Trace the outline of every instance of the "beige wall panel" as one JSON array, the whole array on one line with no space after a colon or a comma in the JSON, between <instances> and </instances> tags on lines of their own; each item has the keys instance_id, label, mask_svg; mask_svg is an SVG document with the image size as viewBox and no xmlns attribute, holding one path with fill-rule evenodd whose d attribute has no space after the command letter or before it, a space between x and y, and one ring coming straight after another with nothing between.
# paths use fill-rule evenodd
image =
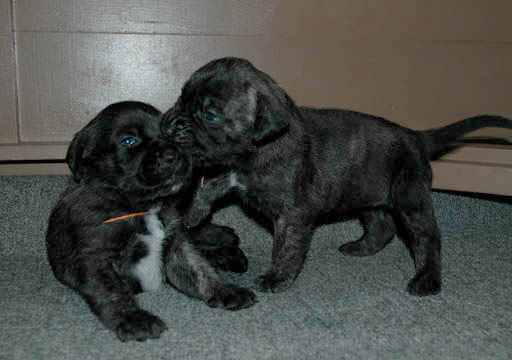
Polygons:
<instances>
[{"instance_id":1,"label":"beige wall panel","mask_svg":"<svg viewBox=\"0 0 512 360\"><path fill-rule=\"evenodd\" d=\"M510 15L512 11L512 3L508 0L429 0L370 0L366 1L354 0L207 0L183 0L165 1L143 0L16 0L15 5L16 27L20 31L83 32L132 32L178 34L269 35L288 35L300 38L317 37L330 32L345 40L368 39L485 40L510 41L512 37L510 29Z\"/></svg>"},{"instance_id":2,"label":"beige wall panel","mask_svg":"<svg viewBox=\"0 0 512 360\"><path fill-rule=\"evenodd\" d=\"M457 119L477 114L498 114L512 118L512 43L459 42L452 44L444 49L443 55L444 59L441 69L442 86L437 95L440 108L447 117ZM512 130L490 129L475 132L476 135L487 135L504 137L512 141ZM438 124L442 123L442 119L437 119Z\"/></svg>"},{"instance_id":3,"label":"beige wall panel","mask_svg":"<svg viewBox=\"0 0 512 360\"><path fill-rule=\"evenodd\" d=\"M16 121L16 106L14 82L14 59L12 35L9 33L0 33L0 84L3 84L0 87L0 144L5 144L16 143L18 139Z\"/></svg>"},{"instance_id":4,"label":"beige wall panel","mask_svg":"<svg viewBox=\"0 0 512 360\"><path fill-rule=\"evenodd\" d=\"M275 15L277 1L253 0L177 0L171 1L137 0L40 0L36 2L29 0L17 0L15 7L17 30L23 31L92 32L150 33L193 34L257 34L263 32L270 17Z\"/></svg>"},{"instance_id":5,"label":"beige wall panel","mask_svg":"<svg viewBox=\"0 0 512 360\"><path fill-rule=\"evenodd\" d=\"M496 114L512 118L512 102L509 97L512 92L512 44L503 43L461 42L438 42L382 41L339 41L325 37L315 43L302 45L303 58L296 60L303 63L295 79L285 79L284 86L293 93L298 103L315 106L348 108L385 117L406 126L416 129L437 127L467 117L482 114ZM475 132L472 136L499 136L512 141L512 130L487 129ZM279 74L286 65L278 61L272 64L272 74Z\"/></svg>"},{"instance_id":6,"label":"beige wall panel","mask_svg":"<svg viewBox=\"0 0 512 360\"><path fill-rule=\"evenodd\" d=\"M0 33L10 33L11 31L11 15L10 4L10 0L0 0Z\"/></svg>"},{"instance_id":7,"label":"beige wall panel","mask_svg":"<svg viewBox=\"0 0 512 360\"><path fill-rule=\"evenodd\" d=\"M281 12L274 19L273 26L269 33L283 35L312 40L327 36L341 41L372 40L427 40L445 38L441 32L441 20L439 13L441 0L426 1L416 0L396 0L382 1L378 0L362 1L353 0L335 1L310 1L306 0L296 1L290 0L285 3L278 1Z\"/></svg>"},{"instance_id":8,"label":"beige wall panel","mask_svg":"<svg viewBox=\"0 0 512 360\"><path fill-rule=\"evenodd\" d=\"M509 65L512 61L512 45L503 44L391 41L337 41L327 38L311 42L292 38L250 37L157 36L125 34L90 34L20 33L18 38L19 58L21 137L23 141L65 141L88 120L107 104L118 100L133 99L150 102L164 111L175 101L184 82L193 71L209 60L228 55L247 57L277 80L299 104L348 108L386 117L396 122L420 129L439 126L465 117L483 113L493 113L512 117L512 105L507 94L512 94L512 73ZM511 132L498 131L509 138Z\"/></svg>"},{"instance_id":9,"label":"beige wall panel","mask_svg":"<svg viewBox=\"0 0 512 360\"><path fill-rule=\"evenodd\" d=\"M0 164L0 176L25 175L69 175L70 171L67 164L61 163L34 163L30 164Z\"/></svg>"},{"instance_id":10,"label":"beige wall panel","mask_svg":"<svg viewBox=\"0 0 512 360\"><path fill-rule=\"evenodd\" d=\"M470 163L474 164L477 163L512 168L512 146L504 145L474 144L465 144L464 146L460 147L454 151L443 156L441 160L443 161L460 162Z\"/></svg>"},{"instance_id":11,"label":"beige wall panel","mask_svg":"<svg viewBox=\"0 0 512 360\"><path fill-rule=\"evenodd\" d=\"M432 106L435 100L433 92L441 86L440 75L440 44L431 42L423 43L404 41L347 41L341 42L326 38L317 41L304 51L304 55L301 79L297 79L294 84L287 84L292 92L296 92L296 99L298 103L321 107L340 107L383 116L398 122L403 122L413 118L424 118L432 113ZM301 82L303 85L296 88Z\"/></svg>"},{"instance_id":12,"label":"beige wall panel","mask_svg":"<svg viewBox=\"0 0 512 360\"><path fill-rule=\"evenodd\" d=\"M454 162L448 161L436 161L432 163L433 173L433 189L453 190L467 192L486 193L510 196L512 195L512 166L496 166L492 164Z\"/></svg>"},{"instance_id":13,"label":"beige wall panel","mask_svg":"<svg viewBox=\"0 0 512 360\"><path fill-rule=\"evenodd\" d=\"M441 32L446 35L445 40L477 40L502 42L506 41L510 42L512 38L511 16L512 12L512 1L508 0L446 0L440 2Z\"/></svg>"},{"instance_id":14,"label":"beige wall panel","mask_svg":"<svg viewBox=\"0 0 512 360\"><path fill-rule=\"evenodd\" d=\"M436 127L476 114L489 113L512 117L512 33L511 28L512 0L337 0L179 0L167 1L145 0L0 0L0 82L11 85L0 87L0 160L45 159L62 159L71 136L109 103L130 99L146 101L165 111L175 101L184 82L195 69L212 59L224 56L246 57L278 81L298 104L346 108L378 115L416 129ZM434 164L435 186L439 188L486 192L511 195L510 147L466 147ZM3 164L0 173L68 173L65 164L36 164L32 166ZM16 110L10 3L13 3L17 41L19 108L19 124L16 123ZM480 136L499 136L512 140L511 130L492 129L474 133ZM24 144L17 146L18 137Z\"/></svg>"},{"instance_id":15,"label":"beige wall panel","mask_svg":"<svg viewBox=\"0 0 512 360\"><path fill-rule=\"evenodd\" d=\"M303 57L297 50L297 43L290 45L271 39L218 37L91 34L20 33L18 39L20 111L21 140L26 142L49 141L66 141L99 111L109 103L129 99L134 99L151 103L164 111L175 101L184 82L195 69L212 59L227 55L245 56L263 64L273 63L272 58L263 54L281 52L280 63L287 65L279 69L280 77L292 79L301 73L302 63L293 60Z\"/></svg>"},{"instance_id":16,"label":"beige wall panel","mask_svg":"<svg viewBox=\"0 0 512 360\"><path fill-rule=\"evenodd\" d=\"M319 37L319 35L335 34L341 40L385 39L390 40L449 40L512 41L510 18L512 11L512 2L508 0L385 0L345 0L331 1L289 0L285 2L276 0L280 4L278 16L271 18L276 20L272 29L279 29L280 34L295 34L299 37Z\"/></svg>"},{"instance_id":17,"label":"beige wall panel","mask_svg":"<svg viewBox=\"0 0 512 360\"><path fill-rule=\"evenodd\" d=\"M66 154L69 142L62 142L56 143L46 142L44 143L32 143L17 145L0 145L0 161L13 161L36 160L47 160L51 161L56 160L63 160Z\"/></svg>"},{"instance_id":18,"label":"beige wall panel","mask_svg":"<svg viewBox=\"0 0 512 360\"><path fill-rule=\"evenodd\" d=\"M91 34L31 33L19 33L18 40L20 112L20 132L21 140L26 142L49 141L69 141L71 136L91 119L104 107L110 103L123 100L135 99L161 106L166 92L172 88L171 83L177 71L171 66L177 66L171 57L175 56L172 45L162 43L163 37L152 36Z\"/></svg>"},{"instance_id":19,"label":"beige wall panel","mask_svg":"<svg viewBox=\"0 0 512 360\"><path fill-rule=\"evenodd\" d=\"M17 142L16 109L14 81L14 62L13 41L11 29L11 21L10 0L0 0L0 84L3 84L0 87L0 144L11 144Z\"/></svg>"}]
</instances>

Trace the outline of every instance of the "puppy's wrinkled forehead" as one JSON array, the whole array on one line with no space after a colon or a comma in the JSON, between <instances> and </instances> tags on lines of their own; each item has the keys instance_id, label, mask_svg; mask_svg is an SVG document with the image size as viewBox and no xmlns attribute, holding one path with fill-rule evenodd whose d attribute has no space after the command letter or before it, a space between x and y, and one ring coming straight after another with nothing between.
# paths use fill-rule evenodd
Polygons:
<instances>
[{"instance_id":1,"label":"puppy's wrinkled forehead","mask_svg":"<svg viewBox=\"0 0 512 360\"><path fill-rule=\"evenodd\" d=\"M116 142L123 136L135 136L147 138L156 138L159 134L160 114L151 110L132 107L126 105L122 108L115 108L102 112L100 116L95 119L95 123L90 124L98 129L96 133L100 134L105 143Z\"/></svg>"},{"instance_id":2,"label":"puppy's wrinkled forehead","mask_svg":"<svg viewBox=\"0 0 512 360\"><path fill-rule=\"evenodd\" d=\"M114 130L114 134L136 132L136 135L144 135L153 138L159 135L160 116L157 114L150 114L144 111L137 109L137 110L120 113L115 119Z\"/></svg>"},{"instance_id":3,"label":"puppy's wrinkled forehead","mask_svg":"<svg viewBox=\"0 0 512 360\"><path fill-rule=\"evenodd\" d=\"M239 71L221 72L217 72L205 74L199 73L194 75L184 87L181 96L182 111L187 111L191 113L202 110L213 109L228 116L238 116L242 114L246 116L252 117L256 108L257 98L257 92L252 81L243 76L239 76Z\"/></svg>"}]
</instances>

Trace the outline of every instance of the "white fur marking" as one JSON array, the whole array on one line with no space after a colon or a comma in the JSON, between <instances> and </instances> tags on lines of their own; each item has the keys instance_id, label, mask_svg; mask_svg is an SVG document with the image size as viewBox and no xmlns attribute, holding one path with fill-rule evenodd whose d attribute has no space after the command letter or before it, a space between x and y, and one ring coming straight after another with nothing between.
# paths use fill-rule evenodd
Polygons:
<instances>
[{"instance_id":1,"label":"white fur marking","mask_svg":"<svg viewBox=\"0 0 512 360\"><path fill-rule=\"evenodd\" d=\"M246 186L239 182L238 179L236 171L229 174L229 183L230 187L235 188L237 188L243 191L244 190L246 190Z\"/></svg>"},{"instance_id":2,"label":"white fur marking","mask_svg":"<svg viewBox=\"0 0 512 360\"><path fill-rule=\"evenodd\" d=\"M215 271L208 263L204 261L194 248L188 243L184 242L183 245L183 254L185 255L187 262L193 269L197 277L198 283L197 282L199 294L203 296L205 299L209 299L213 283L212 280L218 280L218 276Z\"/></svg>"},{"instance_id":3,"label":"white fur marking","mask_svg":"<svg viewBox=\"0 0 512 360\"><path fill-rule=\"evenodd\" d=\"M163 280L163 271L162 256L163 240L165 236L164 230L162 224L157 215L158 211L152 210L150 214L145 216L145 221L149 234L145 235L139 235L139 240L145 243L149 253L139 261L132 270L134 275L138 278L144 291L156 291L159 287Z\"/></svg>"},{"instance_id":4,"label":"white fur marking","mask_svg":"<svg viewBox=\"0 0 512 360\"><path fill-rule=\"evenodd\" d=\"M251 123L253 123L256 117L257 97L257 90L251 87L247 91L248 102L247 107L247 120Z\"/></svg>"}]
</instances>

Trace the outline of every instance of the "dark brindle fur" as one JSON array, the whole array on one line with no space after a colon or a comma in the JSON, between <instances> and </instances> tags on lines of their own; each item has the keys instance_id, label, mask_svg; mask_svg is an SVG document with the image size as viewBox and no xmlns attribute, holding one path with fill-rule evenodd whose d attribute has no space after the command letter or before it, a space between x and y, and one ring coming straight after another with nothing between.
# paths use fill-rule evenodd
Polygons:
<instances>
[{"instance_id":1,"label":"dark brindle fur","mask_svg":"<svg viewBox=\"0 0 512 360\"><path fill-rule=\"evenodd\" d=\"M434 215L431 193L432 175L430 161L452 149L454 141L466 133L487 126L512 128L512 121L498 116L479 116L467 119L439 129L424 131L414 131L381 118L353 111L297 107L287 94L267 75L244 59L224 58L210 62L194 73L186 83L176 104L164 116L162 131L202 162L204 168L215 169L221 166L231 170L207 182L205 187L199 190L186 219L189 225L195 226L207 216L215 199L229 192L234 192L246 206L258 211L272 221L274 234L271 268L257 280L261 291L278 291L288 288L301 270L308 251L314 226L322 222L358 213L365 233L359 240L345 244L339 248L345 255L364 256L377 253L397 234L404 240L413 258L416 272L408 285L409 293L421 296L435 294L441 290L440 233Z\"/></svg>"},{"instance_id":2,"label":"dark brindle fur","mask_svg":"<svg viewBox=\"0 0 512 360\"><path fill-rule=\"evenodd\" d=\"M238 239L231 229L211 224L189 233L183 229L178 206L191 182L192 169L189 157L168 144L164 149L159 138L160 112L145 103L123 102L109 106L98 114L86 127L76 134L68 150L67 159L73 177L51 214L46 239L49 260L55 275L59 280L79 293L107 328L114 330L121 340L157 338L166 328L164 322L156 316L139 308L134 295L143 290L156 290L165 279L177 289L193 297L201 299L211 306L234 310L252 305L255 301L255 295L248 290L224 283L218 277L215 268L238 272L247 271L247 259L238 246ZM149 215L104 223L105 220L142 211L150 211Z\"/></svg>"}]
</instances>

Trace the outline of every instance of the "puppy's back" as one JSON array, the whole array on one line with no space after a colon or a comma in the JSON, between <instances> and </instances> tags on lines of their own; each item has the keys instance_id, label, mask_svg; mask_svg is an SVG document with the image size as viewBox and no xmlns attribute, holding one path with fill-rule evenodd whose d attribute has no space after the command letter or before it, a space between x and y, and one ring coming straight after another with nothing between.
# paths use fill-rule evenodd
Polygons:
<instances>
[{"instance_id":1,"label":"puppy's back","mask_svg":"<svg viewBox=\"0 0 512 360\"><path fill-rule=\"evenodd\" d=\"M414 131L382 118L354 111L333 109L319 109L303 107L299 109L303 117L304 127L307 133L311 135L313 144L321 154L317 154L328 158L332 157L332 161L326 161L330 166L342 162L349 163L353 165L357 164L394 161L396 157L404 156L404 152L416 151L421 144L420 138Z\"/></svg>"},{"instance_id":2,"label":"puppy's back","mask_svg":"<svg viewBox=\"0 0 512 360\"><path fill-rule=\"evenodd\" d=\"M413 131L382 118L348 110L305 108L300 108L306 133L310 135L311 141L311 156L317 169L317 175L314 181L324 204L332 204L328 208L336 208L340 206L337 199L347 200L347 194L353 195L352 204L361 207L378 205L386 202L387 195L395 176L406 162L417 164L421 163L428 170L428 159L422 155L423 145L419 136ZM360 191L365 188L369 191Z\"/></svg>"}]
</instances>

